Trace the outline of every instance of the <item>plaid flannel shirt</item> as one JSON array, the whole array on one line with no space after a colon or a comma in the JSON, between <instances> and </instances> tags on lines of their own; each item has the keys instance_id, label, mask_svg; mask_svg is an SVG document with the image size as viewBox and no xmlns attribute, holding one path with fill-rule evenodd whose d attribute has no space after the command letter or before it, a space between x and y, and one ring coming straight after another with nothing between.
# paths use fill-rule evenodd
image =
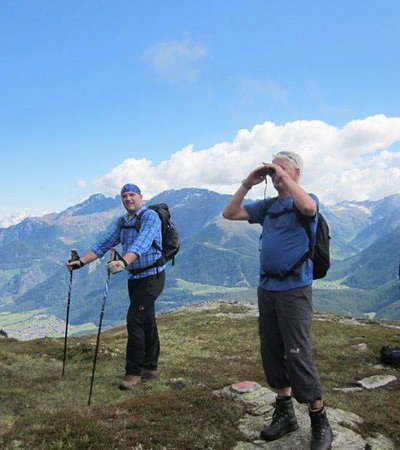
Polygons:
<instances>
[{"instance_id":1,"label":"plaid flannel shirt","mask_svg":"<svg viewBox=\"0 0 400 450\"><path fill-rule=\"evenodd\" d=\"M112 225L103 238L94 245L91 250L97 255L101 257L109 250L119 244L122 244L123 254L132 252L138 255L138 259L133 263L128 266L128 268L137 269L149 266L156 262L162 255L161 250L157 249L162 247L161 222L156 212L149 209L141 216L141 224L139 232L134 228L138 214L147 209L143 206L137 210L133 218L129 220L128 213L120 217ZM135 279L147 277L158 273L164 270L166 265L155 267L134 275L129 273L128 278ZM152 246L153 242L155 242L158 248ZM122 228L123 225L131 228Z\"/></svg>"}]
</instances>

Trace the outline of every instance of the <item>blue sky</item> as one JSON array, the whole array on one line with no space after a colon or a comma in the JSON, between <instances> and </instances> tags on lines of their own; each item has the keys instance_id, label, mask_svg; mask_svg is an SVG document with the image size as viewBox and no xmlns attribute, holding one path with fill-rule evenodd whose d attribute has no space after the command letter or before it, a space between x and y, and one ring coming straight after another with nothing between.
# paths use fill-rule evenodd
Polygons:
<instances>
[{"instance_id":1,"label":"blue sky","mask_svg":"<svg viewBox=\"0 0 400 450\"><path fill-rule=\"evenodd\" d=\"M1 188L0 223L8 224L27 214L61 210L99 191L113 196L124 181L138 182L150 196L166 188L178 188L188 185L211 188L221 192L231 192L251 167L271 158L275 148L299 149L308 166L316 164L331 177L330 182L341 186L324 191L319 173L312 169L304 181L327 201L375 199L400 190L391 186L399 182L400 118L399 108L400 92L400 1L198 1L97 1L1 0L0 5L0 161ZM380 167L377 179L371 181L375 167Z\"/></svg>"}]
</instances>

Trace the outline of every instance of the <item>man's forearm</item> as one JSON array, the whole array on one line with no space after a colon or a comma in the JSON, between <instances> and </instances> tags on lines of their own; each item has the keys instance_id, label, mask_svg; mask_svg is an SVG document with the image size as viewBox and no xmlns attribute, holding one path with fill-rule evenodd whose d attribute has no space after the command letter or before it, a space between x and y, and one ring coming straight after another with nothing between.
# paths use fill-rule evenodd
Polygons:
<instances>
[{"instance_id":1,"label":"man's forearm","mask_svg":"<svg viewBox=\"0 0 400 450\"><path fill-rule=\"evenodd\" d=\"M228 219L235 220L248 220L248 215L246 211L242 205L244 199L251 187L244 182L239 188L233 196L230 201L226 206L223 211L223 217Z\"/></svg>"},{"instance_id":2,"label":"man's forearm","mask_svg":"<svg viewBox=\"0 0 400 450\"><path fill-rule=\"evenodd\" d=\"M290 194L296 206L303 215L310 216L314 216L317 211L317 206L315 202L304 190L299 184L295 182L289 177L284 177L286 178L282 178L282 183L284 183L287 190Z\"/></svg>"},{"instance_id":3,"label":"man's forearm","mask_svg":"<svg viewBox=\"0 0 400 450\"><path fill-rule=\"evenodd\" d=\"M128 265L129 265L138 259L138 255L136 253L132 252L127 252L123 257L123 258L127 264Z\"/></svg>"},{"instance_id":4,"label":"man's forearm","mask_svg":"<svg viewBox=\"0 0 400 450\"><path fill-rule=\"evenodd\" d=\"M88 264L93 261L99 258L99 256L95 253L92 251L88 251L84 256L80 257L80 259L85 265Z\"/></svg>"}]
</instances>

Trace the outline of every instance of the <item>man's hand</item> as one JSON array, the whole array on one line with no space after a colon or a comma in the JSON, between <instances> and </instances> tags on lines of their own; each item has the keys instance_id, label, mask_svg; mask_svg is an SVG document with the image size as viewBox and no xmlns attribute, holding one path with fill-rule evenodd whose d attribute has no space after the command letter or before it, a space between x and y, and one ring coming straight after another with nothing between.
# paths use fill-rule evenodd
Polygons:
<instances>
[{"instance_id":1,"label":"man's hand","mask_svg":"<svg viewBox=\"0 0 400 450\"><path fill-rule=\"evenodd\" d=\"M288 174L279 164L269 163L264 162L263 165L263 169L261 169L261 172L265 173L267 170L269 175L273 181L275 188L281 186L283 181L283 179L291 179ZM266 175L263 177L266 178Z\"/></svg>"},{"instance_id":2,"label":"man's hand","mask_svg":"<svg viewBox=\"0 0 400 450\"><path fill-rule=\"evenodd\" d=\"M268 169L273 171L273 175L271 176L275 175L278 177L282 177L288 174L286 172L279 164L269 163L263 163L265 169Z\"/></svg>"},{"instance_id":3,"label":"man's hand","mask_svg":"<svg viewBox=\"0 0 400 450\"><path fill-rule=\"evenodd\" d=\"M266 176L263 174L264 166L261 166L254 170L243 180L242 185L248 189L251 189L252 186L259 184L264 181Z\"/></svg>"},{"instance_id":4,"label":"man's hand","mask_svg":"<svg viewBox=\"0 0 400 450\"><path fill-rule=\"evenodd\" d=\"M85 265L80 259L76 260L71 260L67 261L66 265L67 269L71 272L71 271L76 270L81 268Z\"/></svg>"},{"instance_id":5,"label":"man's hand","mask_svg":"<svg viewBox=\"0 0 400 450\"><path fill-rule=\"evenodd\" d=\"M125 261L123 260L118 260L114 261L109 261L107 264L107 271L112 274L114 274L123 271L127 265Z\"/></svg>"}]
</instances>

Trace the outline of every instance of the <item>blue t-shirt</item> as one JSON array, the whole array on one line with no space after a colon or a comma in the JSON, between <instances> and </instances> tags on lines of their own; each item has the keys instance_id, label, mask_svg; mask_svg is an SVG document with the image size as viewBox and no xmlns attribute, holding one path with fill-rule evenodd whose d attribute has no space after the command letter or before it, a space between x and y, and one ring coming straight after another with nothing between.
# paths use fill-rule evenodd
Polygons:
<instances>
[{"instance_id":1,"label":"blue t-shirt","mask_svg":"<svg viewBox=\"0 0 400 450\"><path fill-rule=\"evenodd\" d=\"M258 223L263 226L260 244L260 274L265 271L274 273L275 274L284 273L290 269L296 261L304 255L309 250L309 240L305 229L300 223L295 212L290 212L272 219L268 214L263 217L263 211L265 203L268 199L255 202L244 207L250 217L249 223ZM309 257L294 274L281 281L274 278L270 278L260 277L260 281L259 286L267 290L280 291L292 289L306 286L312 283L313 279L313 263ZM292 197L279 198L279 196L268 209L269 213L282 211L293 207L293 201ZM313 234L315 237L317 225L317 213L314 217L310 217L310 222ZM319 199L313 194L309 194L317 204L319 210Z\"/></svg>"}]
</instances>

